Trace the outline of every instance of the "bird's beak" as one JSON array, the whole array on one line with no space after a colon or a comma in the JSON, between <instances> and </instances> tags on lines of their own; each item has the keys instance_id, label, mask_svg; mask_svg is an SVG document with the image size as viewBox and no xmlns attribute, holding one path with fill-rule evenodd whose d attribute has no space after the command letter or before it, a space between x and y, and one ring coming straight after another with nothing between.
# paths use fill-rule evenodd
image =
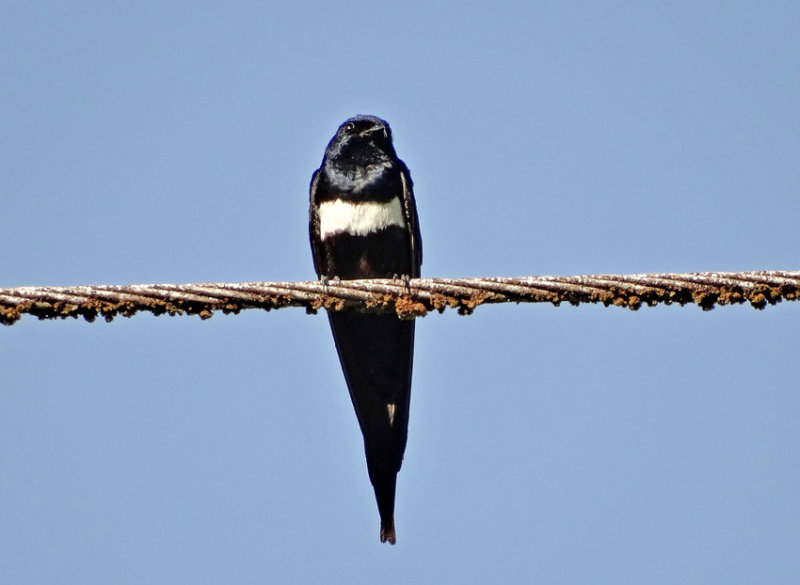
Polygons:
<instances>
[{"instance_id":1,"label":"bird's beak","mask_svg":"<svg viewBox=\"0 0 800 585\"><path fill-rule=\"evenodd\" d=\"M363 136L369 136L375 134L382 133L383 138L388 138L388 134L385 126L381 125L373 126L362 131L361 134Z\"/></svg>"}]
</instances>

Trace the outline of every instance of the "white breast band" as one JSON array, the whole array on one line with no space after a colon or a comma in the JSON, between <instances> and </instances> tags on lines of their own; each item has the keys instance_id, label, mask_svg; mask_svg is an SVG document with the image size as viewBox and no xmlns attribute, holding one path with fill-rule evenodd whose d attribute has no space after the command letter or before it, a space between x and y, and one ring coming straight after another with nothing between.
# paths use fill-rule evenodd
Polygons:
<instances>
[{"instance_id":1,"label":"white breast band","mask_svg":"<svg viewBox=\"0 0 800 585\"><path fill-rule=\"evenodd\" d=\"M328 237L336 234L345 233L352 235L364 235L384 229L390 226L405 227L405 218L399 198L395 197L388 202L383 203L375 202L350 202L339 199L322 203L319 208L320 239L324 240Z\"/></svg>"}]
</instances>

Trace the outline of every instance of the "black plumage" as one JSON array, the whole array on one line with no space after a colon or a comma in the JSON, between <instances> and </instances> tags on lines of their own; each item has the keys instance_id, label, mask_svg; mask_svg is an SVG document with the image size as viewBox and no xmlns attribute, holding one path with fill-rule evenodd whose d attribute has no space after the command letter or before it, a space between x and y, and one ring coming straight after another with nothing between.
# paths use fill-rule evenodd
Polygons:
<instances>
[{"instance_id":1,"label":"black plumage","mask_svg":"<svg viewBox=\"0 0 800 585\"><path fill-rule=\"evenodd\" d=\"M422 247L415 202L408 168L395 154L389 124L375 116L357 116L344 122L327 146L321 167L313 174L310 190L310 236L314 263L318 278L329 279L419 277L422 260ZM375 493L381 519L381 541L395 544L394 509L396 479L406 447L414 344L414 322L400 320L395 314L369 314L352 311L328 311L329 321L346 381L364 439L368 471Z\"/></svg>"}]
</instances>

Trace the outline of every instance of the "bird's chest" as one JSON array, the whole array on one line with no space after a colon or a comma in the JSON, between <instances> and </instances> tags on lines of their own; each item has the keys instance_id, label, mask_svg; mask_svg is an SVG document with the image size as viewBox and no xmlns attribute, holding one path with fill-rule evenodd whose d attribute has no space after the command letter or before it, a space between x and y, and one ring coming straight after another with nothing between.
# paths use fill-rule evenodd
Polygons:
<instances>
[{"instance_id":1,"label":"bird's chest","mask_svg":"<svg viewBox=\"0 0 800 585\"><path fill-rule=\"evenodd\" d=\"M405 229L397 226L392 226L364 235L353 235L344 231L324 239L322 243L324 260L323 267L326 276L330 278L338 277L344 280L363 278L392 278L398 276L411 274L411 263L407 233Z\"/></svg>"}]
</instances>

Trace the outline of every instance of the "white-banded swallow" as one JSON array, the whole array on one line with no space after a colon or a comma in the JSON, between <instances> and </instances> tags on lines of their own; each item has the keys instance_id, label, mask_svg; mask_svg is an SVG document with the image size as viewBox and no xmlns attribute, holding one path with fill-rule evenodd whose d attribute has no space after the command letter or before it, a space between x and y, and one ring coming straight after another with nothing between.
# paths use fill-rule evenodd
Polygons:
<instances>
[{"instance_id":1,"label":"white-banded swallow","mask_svg":"<svg viewBox=\"0 0 800 585\"><path fill-rule=\"evenodd\" d=\"M320 168L313 173L310 189L310 237L315 270L321 279L339 279L419 277L422 260L422 244L409 169L395 154L390 126L379 117L360 115L344 121L328 144ZM395 545L394 509L396 478L401 466L407 438L414 341L414 321L401 320L394 314L369 314L346 310L328 312L329 321L349 392L363 435L369 476L374 489L381 520L380 539Z\"/></svg>"}]
</instances>

